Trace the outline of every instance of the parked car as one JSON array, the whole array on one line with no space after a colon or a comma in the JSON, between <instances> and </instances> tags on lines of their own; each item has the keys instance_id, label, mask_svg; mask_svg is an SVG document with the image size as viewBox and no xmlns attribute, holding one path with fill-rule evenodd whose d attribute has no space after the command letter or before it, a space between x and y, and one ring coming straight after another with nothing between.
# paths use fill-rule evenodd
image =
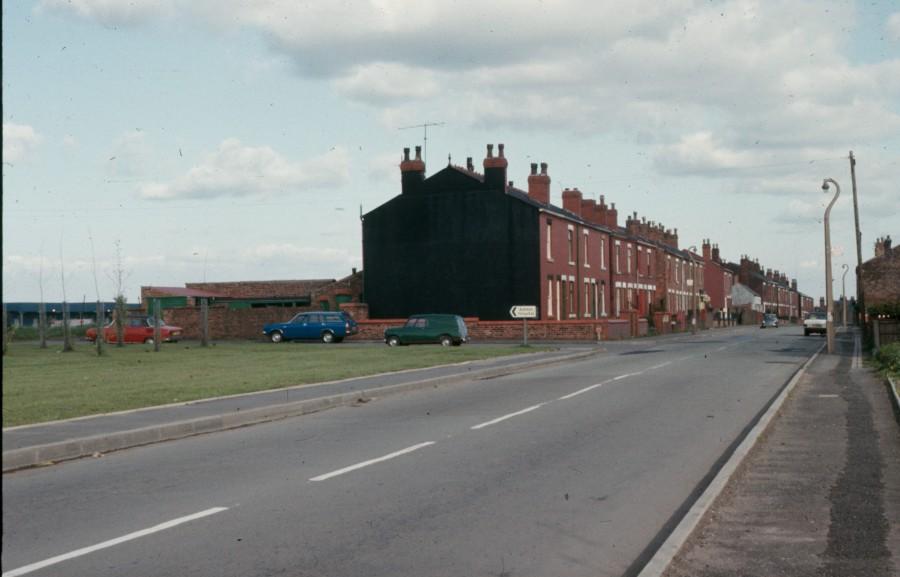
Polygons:
<instances>
[{"instance_id":1,"label":"parked car","mask_svg":"<svg viewBox=\"0 0 900 577\"><path fill-rule=\"evenodd\" d=\"M461 316L448 314L421 314L410 317L404 326L387 328L384 333L384 342L390 346L430 343L438 343L444 346L458 346L468 340L467 326Z\"/></svg>"},{"instance_id":2,"label":"parked car","mask_svg":"<svg viewBox=\"0 0 900 577\"><path fill-rule=\"evenodd\" d=\"M125 319L123 337L123 343L139 343L154 344L155 318L150 316L130 316ZM164 342L178 342L184 330L180 327L167 324L161 320L160 329L160 339ZM106 342L113 343L117 342L117 333L114 321L103 327L103 337ZM87 340L94 342L97 337L97 328L89 328L84 335Z\"/></svg>"},{"instance_id":3,"label":"parked car","mask_svg":"<svg viewBox=\"0 0 900 577\"><path fill-rule=\"evenodd\" d=\"M760 328L765 328L769 327L774 328L778 328L778 318L776 314L769 313L764 315Z\"/></svg>"},{"instance_id":4,"label":"parked car","mask_svg":"<svg viewBox=\"0 0 900 577\"><path fill-rule=\"evenodd\" d=\"M819 333L825 335L827 332L827 314L823 312L811 312L808 317L804 321L804 335L808 336L812 333Z\"/></svg>"},{"instance_id":5,"label":"parked car","mask_svg":"<svg viewBox=\"0 0 900 577\"><path fill-rule=\"evenodd\" d=\"M262 332L274 343L292 340L320 340L325 343L341 342L346 336L358 333L358 324L350 315L342 311L331 312L327 311L300 312L287 322L266 324Z\"/></svg>"}]
</instances>

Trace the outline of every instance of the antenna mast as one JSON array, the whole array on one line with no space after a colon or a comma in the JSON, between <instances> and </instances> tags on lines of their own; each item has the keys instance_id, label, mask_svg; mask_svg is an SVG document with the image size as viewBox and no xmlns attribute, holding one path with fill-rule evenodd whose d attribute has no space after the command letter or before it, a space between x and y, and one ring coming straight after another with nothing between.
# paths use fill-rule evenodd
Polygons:
<instances>
[{"instance_id":1,"label":"antenna mast","mask_svg":"<svg viewBox=\"0 0 900 577\"><path fill-rule=\"evenodd\" d=\"M398 128L398 130L404 130L418 128L423 128L424 133L423 138L423 146L424 160L427 167L427 130L429 126L442 126L446 123L442 122L425 122L425 123L414 125L402 127Z\"/></svg>"}]
</instances>

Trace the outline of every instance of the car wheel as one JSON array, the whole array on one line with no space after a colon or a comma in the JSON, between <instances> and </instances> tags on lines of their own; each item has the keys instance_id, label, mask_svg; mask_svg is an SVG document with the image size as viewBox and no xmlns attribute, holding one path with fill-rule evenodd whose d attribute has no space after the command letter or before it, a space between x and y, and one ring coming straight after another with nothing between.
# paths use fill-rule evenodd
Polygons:
<instances>
[{"instance_id":1,"label":"car wheel","mask_svg":"<svg viewBox=\"0 0 900 577\"><path fill-rule=\"evenodd\" d=\"M280 331L272 331L274 332L270 333L269 338L272 343L279 343L283 341L283 333Z\"/></svg>"},{"instance_id":2,"label":"car wheel","mask_svg":"<svg viewBox=\"0 0 900 577\"><path fill-rule=\"evenodd\" d=\"M144 342L145 344L150 345L154 345L155 342L153 337L149 337L144 340Z\"/></svg>"},{"instance_id":3,"label":"car wheel","mask_svg":"<svg viewBox=\"0 0 900 577\"><path fill-rule=\"evenodd\" d=\"M326 331L322 333L321 338L322 342L327 344L330 343L334 342L335 338L333 333L329 331Z\"/></svg>"},{"instance_id":4,"label":"car wheel","mask_svg":"<svg viewBox=\"0 0 900 577\"><path fill-rule=\"evenodd\" d=\"M396 347L400 345L400 341L398 337L396 336L391 336L386 339L386 344L391 347Z\"/></svg>"},{"instance_id":5,"label":"car wheel","mask_svg":"<svg viewBox=\"0 0 900 577\"><path fill-rule=\"evenodd\" d=\"M442 335L439 339L440 345L446 347L451 346L453 342L451 337L448 335Z\"/></svg>"}]
</instances>

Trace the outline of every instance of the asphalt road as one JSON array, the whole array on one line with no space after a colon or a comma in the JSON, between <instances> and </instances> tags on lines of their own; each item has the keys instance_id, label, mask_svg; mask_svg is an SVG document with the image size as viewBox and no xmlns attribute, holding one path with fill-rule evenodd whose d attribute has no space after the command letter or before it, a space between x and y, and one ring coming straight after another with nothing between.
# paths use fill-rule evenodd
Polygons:
<instances>
[{"instance_id":1,"label":"asphalt road","mask_svg":"<svg viewBox=\"0 0 900 577\"><path fill-rule=\"evenodd\" d=\"M546 576L635 574L732 445L822 340L788 327L777 329L727 329L675 340L646 341L575 364L395 396L359 405L252 427L119 452L103 457L3 475L3 575L245 575L340 576L450 575Z\"/></svg>"}]
</instances>

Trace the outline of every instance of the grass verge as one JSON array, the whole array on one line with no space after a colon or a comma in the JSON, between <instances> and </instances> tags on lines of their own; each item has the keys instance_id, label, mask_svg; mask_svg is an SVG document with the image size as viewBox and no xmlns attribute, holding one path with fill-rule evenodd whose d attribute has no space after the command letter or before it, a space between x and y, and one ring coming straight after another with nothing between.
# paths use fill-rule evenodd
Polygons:
<instances>
[{"instance_id":1,"label":"grass verge","mask_svg":"<svg viewBox=\"0 0 900 577\"><path fill-rule=\"evenodd\" d=\"M220 343L205 349L190 343L164 344L160 353L154 353L151 346L131 345L121 348L108 346L99 358L89 344L80 343L71 353L61 353L58 346L42 350L36 343L12 343L3 361L2 422L5 427L125 410L360 376L545 350L539 347L524 348L515 345L447 347L429 346L389 348L382 346L327 345L291 343L276 345L265 343Z\"/></svg>"}]
</instances>

